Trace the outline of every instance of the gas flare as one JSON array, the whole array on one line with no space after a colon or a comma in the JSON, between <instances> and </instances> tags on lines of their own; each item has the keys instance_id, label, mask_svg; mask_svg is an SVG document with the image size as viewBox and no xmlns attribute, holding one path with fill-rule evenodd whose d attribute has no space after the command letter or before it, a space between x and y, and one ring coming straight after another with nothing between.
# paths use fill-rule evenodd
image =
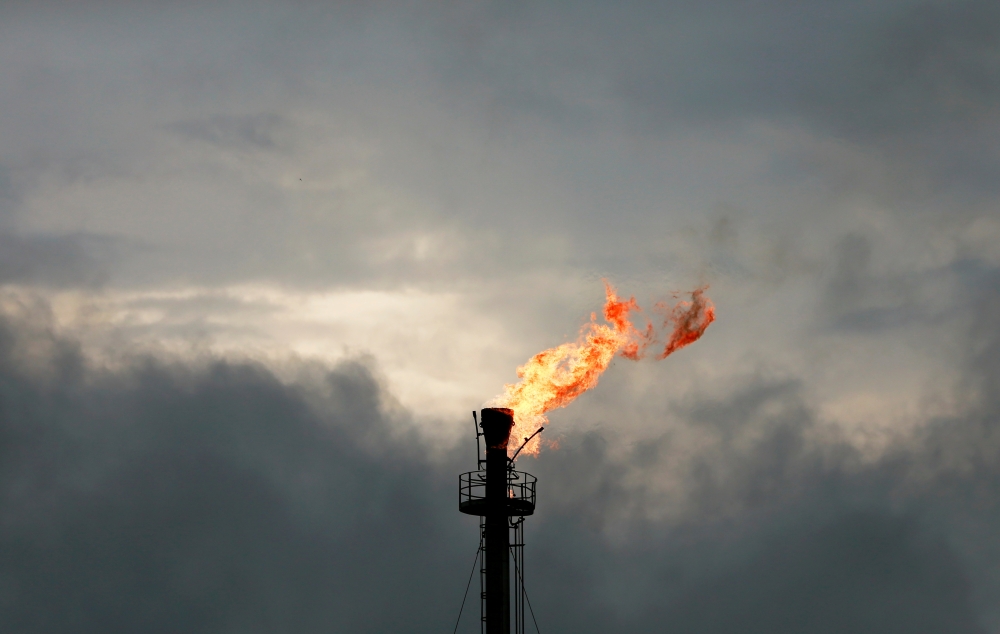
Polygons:
<instances>
[{"instance_id":1,"label":"gas flare","mask_svg":"<svg viewBox=\"0 0 1000 634\"><path fill-rule=\"evenodd\" d=\"M632 323L631 314L643 312L633 296L623 301L609 283L605 281L606 299L603 314L606 323L598 323L596 313L592 313L590 321L582 327L578 339L538 353L517 369L518 383L504 385L504 393L491 400L489 405L513 409L515 425L511 435L511 451L516 450L521 441L547 422L546 413L569 404L584 392L596 386L600 377L617 354L632 361L644 358L647 348L662 340L659 332L671 328L663 349L655 358L662 359L679 349L698 340L715 317L713 304L704 294L705 286L691 292L691 301L681 301L669 307L664 301L655 305L654 312L663 315L662 326L657 329L649 318L641 330ZM540 440L537 436L521 452L525 454L536 454L540 448Z\"/></svg>"}]
</instances>

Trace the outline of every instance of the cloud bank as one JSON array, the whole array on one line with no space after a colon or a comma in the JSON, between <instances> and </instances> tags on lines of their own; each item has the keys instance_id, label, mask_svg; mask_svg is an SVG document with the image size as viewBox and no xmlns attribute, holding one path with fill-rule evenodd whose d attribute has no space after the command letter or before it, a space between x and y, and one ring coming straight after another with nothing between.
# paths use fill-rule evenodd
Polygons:
<instances>
[{"instance_id":1,"label":"cloud bank","mask_svg":"<svg viewBox=\"0 0 1000 634\"><path fill-rule=\"evenodd\" d=\"M439 631L455 616L476 540L475 523L456 512L455 474L472 466L471 438L457 446L435 446L406 416L364 362L349 362L293 382L281 381L263 365L206 358L196 363L124 353L116 369L95 367L82 357L76 344L45 327L45 313L5 317L0 350L2 489L0 615L21 632L241 631ZM541 478L539 513L528 522L528 590L546 631L730 631L985 632L997 586L992 539L999 518L995 505L1000 466L996 453L995 328L989 328L971 352L969 379L979 391L964 416L900 438L876 461L867 460L844 439L815 436L816 420L797 384L752 377L726 399L693 400L661 437L628 444L596 431L568 433L559 448L521 465ZM983 327L1000 316L993 296L979 308Z\"/></svg>"}]
</instances>

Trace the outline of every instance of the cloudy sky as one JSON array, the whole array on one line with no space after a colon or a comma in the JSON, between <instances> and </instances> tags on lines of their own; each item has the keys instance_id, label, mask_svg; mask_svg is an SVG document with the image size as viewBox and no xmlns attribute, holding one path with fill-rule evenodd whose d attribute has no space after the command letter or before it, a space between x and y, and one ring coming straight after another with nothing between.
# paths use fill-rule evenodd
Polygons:
<instances>
[{"instance_id":1,"label":"cloudy sky","mask_svg":"<svg viewBox=\"0 0 1000 634\"><path fill-rule=\"evenodd\" d=\"M603 301L603 278L645 305L706 284L718 316L702 340L661 362L616 360L595 390L554 414L546 436L560 445L518 463L539 477L539 512L527 522L527 588L542 632L1000 633L1000 17L1000 5L985 1L615 2L395 2L124 3L108 2L3 2L0 9L0 617L17 632L192 633L439 632L453 628L476 547L476 522L456 511L456 473L475 467L470 412L497 394L532 353L571 339ZM477 631L474 601L458 631Z\"/></svg>"}]
</instances>

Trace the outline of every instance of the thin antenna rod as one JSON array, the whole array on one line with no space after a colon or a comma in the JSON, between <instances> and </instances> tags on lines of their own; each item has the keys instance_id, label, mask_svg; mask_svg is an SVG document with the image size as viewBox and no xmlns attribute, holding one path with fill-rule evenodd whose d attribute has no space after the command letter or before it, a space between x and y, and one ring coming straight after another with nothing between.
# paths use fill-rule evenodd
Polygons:
<instances>
[{"instance_id":1,"label":"thin antenna rod","mask_svg":"<svg viewBox=\"0 0 1000 634\"><path fill-rule=\"evenodd\" d=\"M480 443L480 438L484 433L480 431L480 428L477 417L477 414L475 410L473 410L472 414L474 422L474 428L476 433L477 447L477 468L480 466L478 462L481 461L481 457L482 453Z\"/></svg>"},{"instance_id":2,"label":"thin antenna rod","mask_svg":"<svg viewBox=\"0 0 1000 634\"><path fill-rule=\"evenodd\" d=\"M528 442L544 430L544 427L540 427L530 436L525 438L522 444L515 453L508 461L512 464L521 450L525 447Z\"/></svg>"}]
</instances>

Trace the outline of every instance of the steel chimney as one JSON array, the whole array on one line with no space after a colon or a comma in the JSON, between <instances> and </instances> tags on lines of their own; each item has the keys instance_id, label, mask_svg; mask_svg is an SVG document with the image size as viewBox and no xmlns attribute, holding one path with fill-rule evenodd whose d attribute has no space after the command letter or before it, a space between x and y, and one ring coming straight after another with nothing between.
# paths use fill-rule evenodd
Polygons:
<instances>
[{"instance_id":1,"label":"steel chimney","mask_svg":"<svg viewBox=\"0 0 1000 634\"><path fill-rule=\"evenodd\" d=\"M514 421L512 410L504 408L483 408L477 436L486 438L486 458L479 457L477 471L461 474L459 508L462 513L480 516L480 538L481 630L486 634L511 634L512 617L510 608L514 607L514 634L524 633L523 545L523 519L534 512L536 479L529 474L514 470L514 462L508 458L508 446ZM515 569L513 576L510 568L513 559ZM512 603L512 577L514 590Z\"/></svg>"}]
</instances>

